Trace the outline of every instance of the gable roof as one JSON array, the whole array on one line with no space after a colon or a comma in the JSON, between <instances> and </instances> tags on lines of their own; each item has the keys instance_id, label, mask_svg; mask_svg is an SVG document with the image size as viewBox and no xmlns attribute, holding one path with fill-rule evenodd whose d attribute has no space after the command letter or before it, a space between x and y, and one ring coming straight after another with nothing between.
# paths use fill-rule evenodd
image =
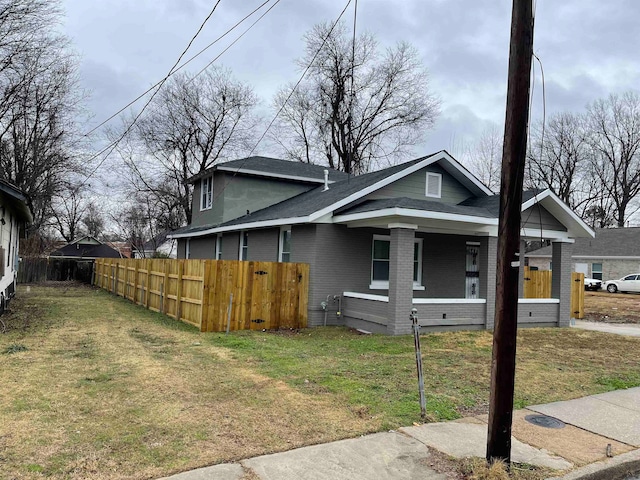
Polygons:
<instances>
[{"instance_id":1,"label":"gable roof","mask_svg":"<svg viewBox=\"0 0 640 480\"><path fill-rule=\"evenodd\" d=\"M205 177L216 171L222 171L240 174L268 177L293 180L312 183L324 183L324 171L328 170L330 183L338 181L346 178L350 175L343 172L328 168L324 166L315 165L296 161L292 161L260 156L253 156L242 159L239 159L218 164L195 175L187 180L187 183L193 183L201 178Z\"/></svg>"},{"instance_id":2,"label":"gable roof","mask_svg":"<svg viewBox=\"0 0 640 480\"><path fill-rule=\"evenodd\" d=\"M234 230L241 228L256 228L269 225L311 222L344 207L377 190L424 167L437 162L476 195L485 196L493 193L445 151L439 152L381 170L357 176L349 176L332 184L327 191L321 186L271 206L224 223L181 228L171 234L171 238L178 238Z\"/></svg>"},{"instance_id":3,"label":"gable roof","mask_svg":"<svg viewBox=\"0 0 640 480\"><path fill-rule=\"evenodd\" d=\"M498 223L500 197L492 192L444 150L436 153L378 171L337 181L326 191L322 185L276 204L223 223L185 227L173 232L169 238L184 238L238 230L315 222L325 220L333 215L333 221L346 222L366 217L399 216L467 222L495 227ZM357 204L368 195L435 162L440 166L475 196L456 205L449 205L436 201L401 198L370 200ZM561 236L593 236L593 231L549 190L531 190L523 193L523 211L538 201L545 202L544 207L567 227L568 233L562 232ZM529 235L528 229L523 229L523 235ZM558 232L548 231L551 236Z\"/></svg>"},{"instance_id":4,"label":"gable roof","mask_svg":"<svg viewBox=\"0 0 640 480\"><path fill-rule=\"evenodd\" d=\"M119 252L107 245L98 242L98 244L93 243L82 243L83 240L88 239L96 240L91 237L86 236L69 243L50 254L50 257L69 258L84 258L88 259L103 258L121 258L122 256Z\"/></svg>"},{"instance_id":5,"label":"gable roof","mask_svg":"<svg viewBox=\"0 0 640 480\"><path fill-rule=\"evenodd\" d=\"M572 257L596 257L600 258L605 257L609 258L618 257L640 257L640 227L629 227L625 228L614 228L596 229L595 234L595 238L580 238L576 239L573 249ZM527 253L526 256L531 257L551 257L552 253L552 246L547 246Z\"/></svg>"}]
</instances>

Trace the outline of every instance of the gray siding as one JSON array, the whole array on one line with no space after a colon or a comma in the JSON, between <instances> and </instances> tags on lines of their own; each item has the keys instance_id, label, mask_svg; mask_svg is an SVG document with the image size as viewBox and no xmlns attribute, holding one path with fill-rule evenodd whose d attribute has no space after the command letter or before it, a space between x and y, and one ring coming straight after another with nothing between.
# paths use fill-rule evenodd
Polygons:
<instances>
[{"instance_id":1,"label":"gray siding","mask_svg":"<svg viewBox=\"0 0 640 480\"><path fill-rule=\"evenodd\" d=\"M371 246L372 234L377 231L370 229L347 229L345 225L318 224L314 225L294 225L292 229L292 262L310 263L309 310L309 326L321 325L324 319L324 313L320 308L320 302L325 301L327 296L339 295L346 291L368 292L370 279ZM330 316L334 322L338 304L330 303ZM381 293L377 289L371 293ZM387 233L381 229L378 233Z\"/></svg>"},{"instance_id":2,"label":"gray siding","mask_svg":"<svg viewBox=\"0 0 640 480\"><path fill-rule=\"evenodd\" d=\"M181 238L177 240L177 258L180 259L184 259L186 254L186 245L187 239Z\"/></svg>"},{"instance_id":3,"label":"gray siding","mask_svg":"<svg viewBox=\"0 0 640 480\"><path fill-rule=\"evenodd\" d=\"M414 308L418 309L418 319L423 331L427 332L432 331L467 330L474 330L485 329L486 317L486 304L480 303L469 303L433 304L414 304Z\"/></svg>"},{"instance_id":4,"label":"gray siding","mask_svg":"<svg viewBox=\"0 0 640 480\"><path fill-rule=\"evenodd\" d=\"M422 292L418 291L414 292L414 297L441 298L465 298L466 260L466 240L478 241L474 237L451 235L425 234L423 242L423 284L426 290Z\"/></svg>"},{"instance_id":5,"label":"gray siding","mask_svg":"<svg viewBox=\"0 0 640 480\"><path fill-rule=\"evenodd\" d=\"M560 222L549 212L545 208L540 205L536 204L523 212L521 217L523 226L527 228L561 231L566 232L567 230L565 226Z\"/></svg>"},{"instance_id":6,"label":"gray siding","mask_svg":"<svg viewBox=\"0 0 640 480\"><path fill-rule=\"evenodd\" d=\"M213 174L213 200L211 209L204 210L200 211L200 204L201 184L200 180L195 181L192 199L192 220L189 226L212 225L217 224L222 222L225 203L224 200L225 196L220 194L224 188L224 174L218 173Z\"/></svg>"},{"instance_id":7,"label":"gray siding","mask_svg":"<svg viewBox=\"0 0 640 480\"><path fill-rule=\"evenodd\" d=\"M196 181L194 185L192 200L192 217L191 226L217 224L237 218L246 214L247 210L253 212L280 202L317 186L317 185L300 184L295 182L238 175L229 174L224 172L215 172L213 176L213 201L211 209L200 211L200 180Z\"/></svg>"},{"instance_id":8,"label":"gray siding","mask_svg":"<svg viewBox=\"0 0 640 480\"><path fill-rule=\"evenodd\" d=\"M558 326L558 312L559 304L557 303L548 304L530 303L518 303L518 327L547 327Z\"/></svg>"},{"instance_id":9,"label":"gray siding","mask_svg":"<svg viewBox=\"0 0 640 480\"><path fill-rule=\"evenodd\" d=\"M280 228L273 228L271 229L262 229L249 231L248 238L248 243L247 260L260 261L278 262L279 237L280 233Z\"/></svg>"},{"instance_id":10,"label":"gray siding","mask_svg":"<svg viewBox=\"0 0 640 480\"><path fill-rule=\"evenodd\" d=\"M352 328L361 329L376 333L387 333L387 317L388 303L377 301L344 297L342 307L345 324Z\"/></svg>"},{"instance_id":11,"label":"gray siding","mask_svg":"<svg viewBox=\"0 0 640 480\"><path fill-rule=\"evenodd\" d=\"M197 237L191 238L190 243L190 259L215 259L215 236L208 236L206 237Z\"/></svg>"},{"instance_id":12,"label":"gray siding","mask_svg":"<svg viewBox=\"0 0 640 480\"><path fill-rule=\"evenodd\" d=\"M224 213L221 221L228 221L245 215L248 211L253 212L275 204L299 194L317 186L318 185L307 185L284 181L244 176L237 176L227 175L224 193Z\"/></svg>"},{"instance_id":13,"label":"gray siding","mask_svg":"<svg viewBox=\"0 0 640 480\"><path fill-rule=\"evenodd\" d=\"M457 204L472 196L471 192L454 178L440 166L436 165L431 165L409 175L367 196L366 199L374 199L404 197L418 199L439 200L432 197L426 197L426 172L440 173L442 176L441 202L449 204Z\"/></svg>"},{"instance_id":14,"label":"gray siding","mask_svg":"<svg viewBox=\"0 0 640 480\"><path fill-rule=\"evenodd\" d=\"M239 260L239 243L240 237L238 232L232 232L223 234L222 241L222 260Z\"/></svg>"}]
</instances>

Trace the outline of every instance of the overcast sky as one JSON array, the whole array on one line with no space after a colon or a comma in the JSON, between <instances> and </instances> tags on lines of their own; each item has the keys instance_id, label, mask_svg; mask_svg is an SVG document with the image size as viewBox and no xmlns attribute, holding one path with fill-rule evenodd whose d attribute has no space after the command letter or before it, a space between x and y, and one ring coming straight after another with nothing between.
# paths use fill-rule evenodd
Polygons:
<instances>
[{"instance_id":1,"label":"overcast sky","mask_svg":"<svg viewBox=\"0 0 640 480\"><path fill-rule=\"evenodd\" d=\"M492 122L502 125L504 118L511 0L359 0L357 27L375 34L383 47L404 39L417 47L430 74L431 89L442 99L442 111L434 129L425 133L425 142L414 151L416 156L443 149L459 154L465 142L471 142ZM213 0L63 0L62 5L66 13L63 28L81 57L81 85L91 93L88 107L94 116L93 125L105 119L163 77L176 60L213 6ZM582 110L588 102L612 93L638 88L640 77L640 37L636 31L640 16L640 0L537 0L534 50L543 62L546 83L547 113ZM267 109L277 87L298 79L299 73L293 61L303 53L302 35L316 23L336 19L347 0L282 0L275 8L217 62L231 69L236 77L251 84ZM223 0L189 52L196 53L264 0ZM213 47L186 68L197 72L235 38L235 34ZM537 64L532 116L539 117L542 111L540 71ZM352 23L353 3L345 20ZM257 153L275 154L262 146Z\"/></svg>"}]
</instances>

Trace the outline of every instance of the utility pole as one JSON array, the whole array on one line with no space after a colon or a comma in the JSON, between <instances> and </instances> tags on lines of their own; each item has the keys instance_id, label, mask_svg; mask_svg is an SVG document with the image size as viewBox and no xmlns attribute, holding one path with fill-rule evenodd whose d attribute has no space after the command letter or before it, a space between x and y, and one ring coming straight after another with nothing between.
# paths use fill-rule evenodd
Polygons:
<instances>
[{"instance_id":1,"label":"utility pole","mask_svg":"<svg viewBox=\"0 0 640 480\"><path fill-rule=\"evenodd\" d=\"M511 437L516 350L519 267L520 241L521 207L527 142L527 130L530 89L530 77L533 49L533 23L532 0L513 0L507 98L500 195L500 214L498 232L495 323L494 328L487 452L487 462L502 459L510 466L511 456Z\"/></svg>"}]
</instances>

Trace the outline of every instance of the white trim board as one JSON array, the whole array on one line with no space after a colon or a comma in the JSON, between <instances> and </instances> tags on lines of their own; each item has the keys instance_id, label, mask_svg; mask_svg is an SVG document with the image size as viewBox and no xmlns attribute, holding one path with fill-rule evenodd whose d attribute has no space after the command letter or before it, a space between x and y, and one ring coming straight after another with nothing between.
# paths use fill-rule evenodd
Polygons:
<instances>
[{"instance_id":1,"label":"white trim board","mask_svg":"<svg viewBox=\"0 0 640 480\"><path fill-rule=\"evenodd\" d=\"M519 304L559 304L559 299L551 298L541 298L543 299L537 298L533 299L525 298L519 298L518 301Z\"/></svg>"},{"instance_id":2,"label":"white trim board","mask_svg":"<svg viewBox=\"0 0 640 480\"><path fill-rule=\"evenodd\" d=\"M354 292L343 292L343 297L359 299L376 301L383 302L388 302L390 297L386 296L378 295L362 293Z\"/></svg>"},{"instance_id":3,"label":"white trim board","mask_svg":"<svg viewBox=\"0 0 640 480\"><path fill-rule=\"evenodd\" d=\"M221 164L215 169L218 171L237 173L251 175L290 180L302 181L312 183L324 184L324 178L320 179L309 177L274 173L241 168L225 167ZM331 184L337 182L334 180L329 180L328 183Z\"/></svg>"},{"instance_id":4,"label":"white trim board","mask_svg":"<svg viewBox=\"0 0 640 480\"><path fill-rule=\"evenodd\" d=\"M412 303L420 305L421 304L486 304L486 299L477 299L455 298L414 298Z\"/></svg>"}]
</instances>

